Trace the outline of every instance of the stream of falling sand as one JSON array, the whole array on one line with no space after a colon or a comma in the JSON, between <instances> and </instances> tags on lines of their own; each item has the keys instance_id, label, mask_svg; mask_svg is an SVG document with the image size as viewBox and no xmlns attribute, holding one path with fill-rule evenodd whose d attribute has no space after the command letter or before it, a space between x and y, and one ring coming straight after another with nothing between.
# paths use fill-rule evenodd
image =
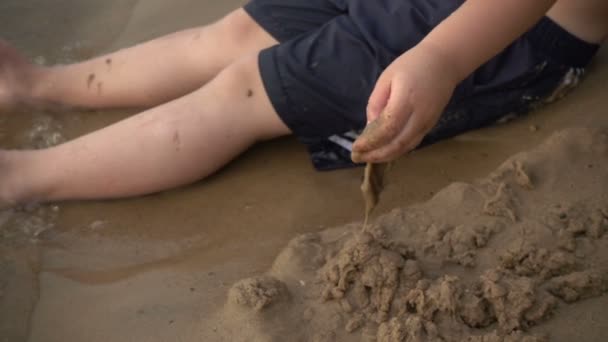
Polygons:
<instances>
[{"instance_id":1,"label":"stream of falling sand","mask_svg":"<svg viewBox=\"0 0 608 342\"><path fill-rule=\"evenodd\" d=\"M381 192L383 191L385 184L385 176L386 172L390 165L386 163L377 164L375 163L367 163L365 169L363 181L361 185L361 189L365 205L365 217L363 226L363 230L366 230L371 214L379 202Z\"/></svg>"}]
</instances>

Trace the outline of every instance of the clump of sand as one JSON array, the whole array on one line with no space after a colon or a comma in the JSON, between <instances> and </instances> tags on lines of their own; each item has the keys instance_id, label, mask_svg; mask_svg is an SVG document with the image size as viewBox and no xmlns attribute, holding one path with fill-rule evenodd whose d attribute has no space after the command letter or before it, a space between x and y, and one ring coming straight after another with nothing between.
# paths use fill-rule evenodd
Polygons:
<instances>
[{"instance_id":1,"label":"clump of sand","mask_svg":"<svg viewBox=\"0 0 608 342\"><path fill-rule=\"evenodd\" d=\"M358 223L296 238L285 248L265 275L241 281L230 290L227 303L219 318L218 332L234 341L366 341L390 342L411 341L469 341L473 342L516 341L549 341L552 335L542 329L557 311L568 310L571 303L600 296L608 291L608 138L607 132L578 129L556 134L536 150L514 156L488 177L473 184L455 183L439 193L427 203L393 211L378 218L365 229Z\"/></svg>"}]
</instances>

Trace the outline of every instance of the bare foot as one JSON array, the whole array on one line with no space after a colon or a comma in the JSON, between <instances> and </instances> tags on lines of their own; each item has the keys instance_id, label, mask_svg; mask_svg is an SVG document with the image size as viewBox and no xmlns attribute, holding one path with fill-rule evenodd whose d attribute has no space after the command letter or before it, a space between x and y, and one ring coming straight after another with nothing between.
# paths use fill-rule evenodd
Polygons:
<instances>
[{"instance_id":1,"label":"bare foot","mask_svg":"<svg viewBox=\"0 0 608 342\"><path fill-rule=\"evenodd\" d=\"M11 207L16 203L10 198L12 192L9 179L8 181L9 168L6 151L0 150L0 210Z\"/></svg>"},{"instance_id":2,"label":"bare foot","mask_svg":"<svg viewBox=\"0 0 608 342\"><path fill-rule=\"evenodd\" d=\"M37 67L31 63L15 49L6 42L0 39L0 110L11 108L20 103L27 102L34 74Z\"/></svg>"},{"instance_id":3,"label":"bare foot","mask_svg":"<svg viewBox=\"0 0 608 342\"><path fill-rule=\"evenodd\" d=\"M0 149L0 210L10 208L24 203L26 198L21 194L26 194L26 190L21 179L21 175L16 171L14 163L15 159L14 156L21 152L9 151Z\"/></svg>"}]
</instances>

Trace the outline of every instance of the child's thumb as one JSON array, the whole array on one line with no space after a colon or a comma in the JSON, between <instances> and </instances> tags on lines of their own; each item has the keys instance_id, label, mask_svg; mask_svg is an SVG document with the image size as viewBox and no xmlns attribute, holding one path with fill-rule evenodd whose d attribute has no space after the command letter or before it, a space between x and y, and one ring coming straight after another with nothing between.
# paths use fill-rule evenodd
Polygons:
<instances>
[{"instance_id":1,"label":"child's thumb","mask_svg":"<svg viewBox=\"0 0 608 342\"><path fill-rule=\"evenodd\" d=\"M372 93L368 101L367 110L367 124L377 119L381 114L388 103L391 91L391 81L390 77L380 77L376 84Z\"/></svg>"}]
</instances>

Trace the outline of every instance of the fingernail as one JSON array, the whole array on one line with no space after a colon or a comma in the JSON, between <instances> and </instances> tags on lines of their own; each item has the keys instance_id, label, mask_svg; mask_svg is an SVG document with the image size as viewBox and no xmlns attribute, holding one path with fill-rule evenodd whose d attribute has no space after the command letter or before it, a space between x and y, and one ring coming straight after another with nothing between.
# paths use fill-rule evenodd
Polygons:
<instances>
[{"instance_id":1,"label":"fingernail","mask_svg":"<svg viewBox=\"0 0 608 342\"><path fill-rule=\"evenodd\" d=\"M360 152L364 151L365 148L365 144L362 142L358 141L353 144L353 151Z\"/></svg>"}]
</instances>

